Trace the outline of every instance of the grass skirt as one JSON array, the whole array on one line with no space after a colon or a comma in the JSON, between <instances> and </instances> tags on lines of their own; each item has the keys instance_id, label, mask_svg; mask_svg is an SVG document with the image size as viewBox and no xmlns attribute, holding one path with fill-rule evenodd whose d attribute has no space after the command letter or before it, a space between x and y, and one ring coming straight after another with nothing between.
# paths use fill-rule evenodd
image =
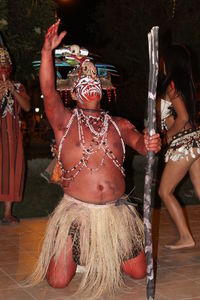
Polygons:
<instances>
[{"instance_id":1,"label":"grass skirt","mask_svg":"<svg viewBox=\"0 0 200 300\"><path fill-rule=\"evenodd\" d=\"M85 266L85 271L82 278L78 292L81 292L81 298L94 299L99 297L102 293L107 292L111 294L115 293L117 289L123 286L123 281L121 267L121 263L125 260L134 257L134 252L139 253L143 248L143 224L134 207L131 203L127 203L127 197L124 197L117 201L103 205L89 204L75 199L65 194L63 198L54 211L48 223L43 245L42 249L36 269L30 279L32 284L36 284L43 280L47 272L50 261L54 256L55 261L58 259L62 251L66 247L67 238L70 233L70 229L73 224L78 224L78 230L80 234L80 264ZM75 240L76 233L73 238Z\"/></svg>"}]
</instances>

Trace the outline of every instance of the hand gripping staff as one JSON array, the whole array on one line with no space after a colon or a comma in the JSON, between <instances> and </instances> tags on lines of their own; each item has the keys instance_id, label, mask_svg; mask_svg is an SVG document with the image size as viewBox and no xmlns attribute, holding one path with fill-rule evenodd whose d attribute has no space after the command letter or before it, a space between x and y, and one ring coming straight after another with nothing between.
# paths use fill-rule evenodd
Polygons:
<instances>
[{"instance_id":1,"label":"hand gripping staff","mask_svg":"<svg viewBox=\"0 0 200 300\"><path fill-rule=\"evenodd\" d=\"M154 284L154 268L153 264L152 243L152 236L151 213L151 190L153 174L153 170L155 159L155 153L152 151L148 151L147 156L147 160L145 180L144 187L144 205L143 210L144 222L145 244L145 249L147 268L147 277L146 300L154 300L155 289ZM148 132L151 137L156 131L156 91L157 87L158 67L158 31L159 27L153 27L148 34L149 61L149 71L148 94Z\"/></svg>"}]
</instances>

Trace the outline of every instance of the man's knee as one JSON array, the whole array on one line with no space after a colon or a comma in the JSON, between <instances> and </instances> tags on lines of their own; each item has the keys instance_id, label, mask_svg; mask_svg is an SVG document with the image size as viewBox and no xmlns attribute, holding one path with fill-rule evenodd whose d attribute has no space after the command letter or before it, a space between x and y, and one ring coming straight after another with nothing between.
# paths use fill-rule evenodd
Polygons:
<instances>
[{"instance_id":1,"label":"man's knee","mask_svg":"<svg viewBox=\"0 0 200 300\"><path fill-rule=\"evenodd\" d=\"M70 281L71 280L66 281L66 279L57 277L55 276L46 276L47 281L50 286L54 288L63 288L67 287Z\"/></svg>"},{"instance_id":2,"label":"man's knee","mask_svg":"<svg viewBox=\"0 0 200 300\"><path fill-rule=\"evenodd\" d=\"M46 277L48 283L51 287L56 288L63 288L67 287L70 282L74 276L76 274L74 273L69 274L65 273L67 274L60 273L62 274L57 274L50 271L48 271Z\"/></svg>"},{"instance_id":3,"label":"man's knee","mask_svg":"<svg viewBox=\"0 0 200 300\"><path fill-rule=\"evenodd\" d=\"M141 279L145 277L146 275L146 259L144 251L142 251L139 255L133 258L123 262L122 264L122 268L123 272L127 274L129 276L135 279Z\"/></svg>"},{"instance_id":4,"label":"man's knee","mask_svg":"<svg viewBox=\"0 0 200 300\"><path fill-rule=\"evenodd\" d=\"M64 268L64 266L58 265L56 265L54 260L52 259L49 266L46 276L47 281L50 286L54 288L63 288L67 287L70 282L74 276L76 272L76 264L74 263L68 264L68 268Z\"/></svg>"}]
</instances>

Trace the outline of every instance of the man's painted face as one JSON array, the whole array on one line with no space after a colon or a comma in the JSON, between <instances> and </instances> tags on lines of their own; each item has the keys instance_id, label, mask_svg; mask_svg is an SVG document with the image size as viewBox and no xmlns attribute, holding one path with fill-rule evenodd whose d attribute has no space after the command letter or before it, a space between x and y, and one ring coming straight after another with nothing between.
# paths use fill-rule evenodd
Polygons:
<instances>
[{"instance_id":1,"label":"man's painted face","mask_svg":"<svg viewBox=\"0 0 200 300\"><path fill-rule=\"evenodd\" d=\"M74 88L74 92L78 101L79 101L82 103L92 101L98 100L97 101L101 100L102 96L102 90L100 81L98 78L94 79L93 79L90 77L82 77L75 86Z\"/></svg>"},{"instance_id":2,"label":"man's painted face","mask_svg":"<svg viewBox=\"0 0 200 300\"><path fill-rule=\"evenodd\" d=\"M102 97L102 89L100 81L97 75L97 71L95 66L92 62L88 61L84 61L82 64L81 69L81 78L75 84L74 88L73 88L71 93L74 100L78 100L81 103L83 103L91 101L100 101Z\"/></svg>"}]
</instances>

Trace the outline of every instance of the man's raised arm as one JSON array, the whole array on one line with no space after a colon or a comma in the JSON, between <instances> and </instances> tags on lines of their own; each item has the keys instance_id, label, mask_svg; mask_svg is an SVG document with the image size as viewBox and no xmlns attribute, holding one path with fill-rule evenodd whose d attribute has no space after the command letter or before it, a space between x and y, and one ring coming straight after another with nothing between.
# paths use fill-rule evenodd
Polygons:
<instances>
[{"instance_id":1,"label":"man's raised arm","mask_svg":"<svg viewBox=\"0 0 200 300\"><path fill-rule=\"evenodd\" d=\"M64 114L65 112L63 103L61 98L59 94L56 90L56 85L54 63L53 50L59 45L66 34L65 30L58 35L58 28L60 21L59 20L49 28L45 37L45 41L42 49L42 53L40 71L40 83L41 91L43 95L44 99L45 111L50 123L53 128L56 128L64 119Z\"/></svg>"}]
</instances>

